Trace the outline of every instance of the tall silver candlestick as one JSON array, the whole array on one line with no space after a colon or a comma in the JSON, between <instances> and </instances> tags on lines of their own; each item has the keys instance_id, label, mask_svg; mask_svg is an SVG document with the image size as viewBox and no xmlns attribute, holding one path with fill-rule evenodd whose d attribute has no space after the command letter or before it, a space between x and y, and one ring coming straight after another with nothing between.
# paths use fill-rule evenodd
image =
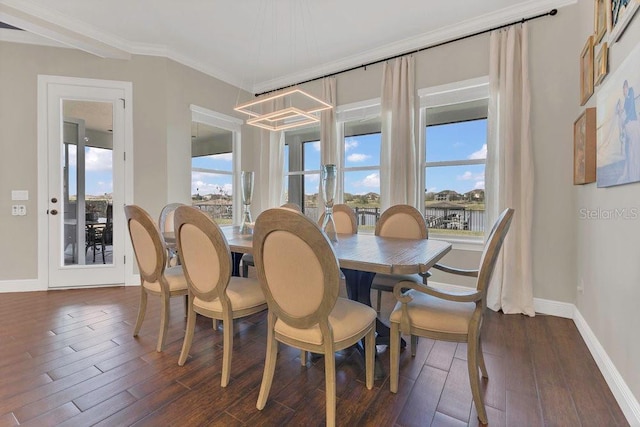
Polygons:
<instances>
[{"instance_id":1,"label":"tall silver candlestick","mask_svg":"<svg viewBox=\"0 0 640 427\"><path fill-rule=\"evenodd\" d=\"M322 229L325 233L331 242L338 242L335 224L333 216L333 208L336 190L337 166L332 164L322 166L320 185L320 193L323 196L325 205L325 213L322 225Z\"/></svg>"},{"instance_id":2,"label":"tall silver candlestick","mask_svg":"<svg viewBox=\"0 0 640 427\"><path fill-rule=\"evenodd\" d=\"M252 219L251 217L250 206L252 202L252 197L254 185L254 171L242 171L241 176L243 212L243 221L241 229L242 234L252 234Z\"/></svg>"}]
</instances>

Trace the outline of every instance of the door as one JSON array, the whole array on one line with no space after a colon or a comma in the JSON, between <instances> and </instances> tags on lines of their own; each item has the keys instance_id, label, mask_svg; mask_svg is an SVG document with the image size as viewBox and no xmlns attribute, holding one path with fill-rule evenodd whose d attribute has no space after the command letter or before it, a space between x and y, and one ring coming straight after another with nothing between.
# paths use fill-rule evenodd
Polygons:
<instances>
[{"instance_id":1,"label":"door","mask_svg":"<svg viewBox=\"0 0 640 427\"><path fill-rule=\"evenodd\" d=\"M48 284L50 288L118 284L125 283L125 227L123 207L125 203L125 169L124 165L125 127L125 90L121 88L62 84L48 84L47 89L47 105L48 197L47 201L48 249Z\"/></svg>"}]
</instances>

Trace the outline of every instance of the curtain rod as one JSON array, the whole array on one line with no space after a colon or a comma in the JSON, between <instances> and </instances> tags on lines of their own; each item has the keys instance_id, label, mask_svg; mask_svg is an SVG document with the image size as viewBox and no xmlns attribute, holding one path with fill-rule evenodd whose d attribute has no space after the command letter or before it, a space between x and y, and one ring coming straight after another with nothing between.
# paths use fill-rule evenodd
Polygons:
<instances>
[{"instance_id":1,"label":"curtain rod","mask_svg":"<svg viewBox=\"0 0 640 427\"><path fill-rule=\"evenodd\" d=\"M303 84L355 70L361 68L365 68L369 66L387 61L426 50L473 37L510 26L515 24L522 23L544 17L549 16L554 16L558 13L557 9L552 9L551 11L526 18L484 30L479 31L474 33L448 40L424 47L392 56L342 70L316 77L296 83L256 94L255 95L256 97L278 91L284 89Z\"/></svg>"}]
</instances>

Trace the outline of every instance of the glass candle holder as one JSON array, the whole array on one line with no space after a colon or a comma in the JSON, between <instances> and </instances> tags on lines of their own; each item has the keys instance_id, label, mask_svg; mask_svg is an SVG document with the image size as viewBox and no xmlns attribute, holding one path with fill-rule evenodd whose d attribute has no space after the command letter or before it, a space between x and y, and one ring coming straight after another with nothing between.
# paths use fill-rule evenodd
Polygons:
<instances>
[{"instance_id":1,"label":"glass candle holder","mask_svg":"<svg viewBox=\"0 0 640 427\"><path fill-rule=\"evenodd\" d=\"M240 232L243 234L251 234L253 230L252 225L252 221L250 209L250 206L252 202L252 197L254 185L254 171L242 171L241 174L242 196L243 210L243 217L242 226Z\"/></svg>"},{"instance_id":2,"label":"glass candle holder","mask_svg":"<svg viewBox=\"0 0 640 427\"><path fill-rule=\"evenodd\" d=\"M321 227L331 242L336 242L338 241L333 213L333 208L336 190L337 178L337 166L332 164L322 165L320 184L320 193L324 199L325 209L323 222Z\"/></svg>"}]
</instances>

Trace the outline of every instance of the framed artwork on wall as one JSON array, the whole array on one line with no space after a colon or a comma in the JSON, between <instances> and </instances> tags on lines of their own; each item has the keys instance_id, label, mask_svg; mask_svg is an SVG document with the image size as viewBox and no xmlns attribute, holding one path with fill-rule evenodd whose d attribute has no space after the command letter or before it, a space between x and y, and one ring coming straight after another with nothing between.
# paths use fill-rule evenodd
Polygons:
<instances>
[{"instance_id":1,"label":"framed artwork on wall","mask_svg":"<svg viewBox=\"0 0 640 427\"><path fill-rule=\"evenodd\" d=\"M608 46L607 42L602 43L598 52L595 58L595 85L599 85L604 79L608 72Z\"/></svg>"},{"instance_id":2,"label":"framed artwork on wall","mask_svg":"<svg viewBox=\"0 0 640 427\"><path fill-rule=\"evenodd\" d=\"M606 187L636 182L640 182L640 123L637 112L640 108L640 96L636 95L640 89L640 44L638 44L615 71L609 75L598 91L596 119L597 129L597 187Z\"/></svg>"},{"instance_id":3,"label":"framed artwork on wall","mask_svg":"<svg viewBox=\"0 0 640 427\"><path fill-rule=\"evenodd\" d=\"M594 38L593 36L589 36L580 56L580 83L581 105L584 105L592 95L594 90L594 80L593 76L594 64L594 49L593 42Z\"/></svg>"},{"instance_id":4,"label":"framed artwork on wall","mask_svg":"<svg viewBox=\"0 0 640 427\"><path fill-rule=\"evenodd\" d=\"M608 14L607 12L608 0L594 0L595 9L594 12L594 38L595 36L594 44L598 44L603 38L607 31L607 18Z\"/></svg>"},{"instance_id":5,"label":"framed artwork on wall","mask_svg":"<svg viewBox=\"0 0 640 427\"><path fill-rule=\"evenodd\" d=\"M640 0L606 0L610 3L607 9L608 17L608 25L610 33L609 44L611 44L618 40L621 35L633 16L640 7Z\"/></svg>"},{"instance_id":6,"label":"framed artwork on wall","mask_svg":"<svg viewBox=\"0 0 640 427\"><path fill-rule=\"evenodd\" d=\"M596 182L596 108L587 108L574 123L574 166L573 181L574 185L578 185Z\"/></svg>"}]
</instances>

